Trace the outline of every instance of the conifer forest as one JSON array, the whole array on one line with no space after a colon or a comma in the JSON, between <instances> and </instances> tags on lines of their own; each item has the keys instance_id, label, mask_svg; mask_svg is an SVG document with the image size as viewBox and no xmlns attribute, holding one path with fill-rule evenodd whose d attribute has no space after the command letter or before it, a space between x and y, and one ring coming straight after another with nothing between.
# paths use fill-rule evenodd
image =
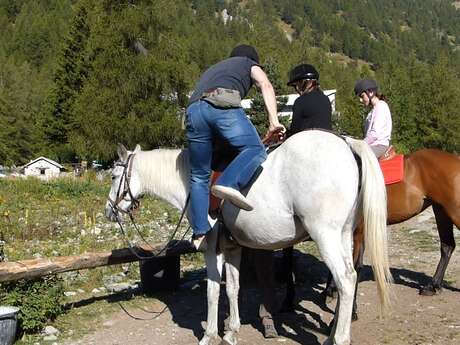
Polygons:
<instances>
[{"instance_id":1,"label":"conifer forest","mask_svg":"<svg viewBox=\"0 0 460 345\"><path fill-rule=\"evenodd\" d=\"M286 84L289 70L299 63L311 63L319 70L322 89L337 89L335 126L338 132L361 138L364 110L353 93L354 81L366 77L376 79L391 108L393 119L393 145L401 152L407 153L422 148L436 148L460 154L460 3L447 0L201 0L0 0L0 165L19 166L41 154L64 164L81 160L110 162L116 157L116 145L120 142L132 149L138 143L145 149L186 146L182 121L187 99L201 73L209 66L228 56L233 47L241 43L254 44L278 96L294 92ZM255 106L251 113L255 122L263 120ZM249 96L257 97L255 89Z\"/></svg>"}]
</instances>

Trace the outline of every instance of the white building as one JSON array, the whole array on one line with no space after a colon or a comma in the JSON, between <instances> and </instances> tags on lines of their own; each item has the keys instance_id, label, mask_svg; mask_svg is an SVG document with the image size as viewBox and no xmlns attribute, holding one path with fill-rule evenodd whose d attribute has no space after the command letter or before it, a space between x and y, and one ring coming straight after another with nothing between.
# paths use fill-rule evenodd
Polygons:
<instances>
[{"instance_id":1,"label":"white building","mask_svg":"<svg viewBox=\"0 0 460 345\"><path fill-rule=\"evenodd\" d=\"M279 96L276 98L287 97L287 102L283 107L278 109L278 116L282 117L287 116L290 118L292 117L292 108L295 101L299 96L298 94L291 94ZM335 102L336 88L331 90L323 90L324 94L328 97L331 103L332 113L336 113ZM252 99L243 99L241 102L242 107L245 109L250 109L252 104Z\"/></svg>"},{"instance_id":2,"label":"white building","mask_svg":"<svg viewBox=\"0 0 460 345\"><path fill-rule=\"evenodd\" d=\"M57 177L60 175L61 171L66 170L63 166L56 162L50 159L44 157L40 157L28 163L23 167L24 175L27 176L34 176L39 178L46 179Z\"/></svg>"}]
</instances>

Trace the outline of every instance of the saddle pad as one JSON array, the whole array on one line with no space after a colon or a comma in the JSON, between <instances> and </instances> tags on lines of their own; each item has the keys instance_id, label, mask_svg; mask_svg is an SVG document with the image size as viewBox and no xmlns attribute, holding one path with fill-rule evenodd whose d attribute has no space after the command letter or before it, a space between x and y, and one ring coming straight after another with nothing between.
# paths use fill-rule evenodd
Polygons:
<instances>
[{"instance_id":1,"label":"saddle pad","mask_svg":"<svg viewBox=\"0 0 460 345\"><path fill-rule=\"evenodd\" d=\"M220 208L221 202L222 200L216 197L210 193L209 196L210 194L209 212L211 213L216 211ZM218 171L212 171L211 178L211 186L215 184L215 183L218 178L222 173Z\"/></svg>"},{"instance_id":2,"label":"saddle pad","mask_svg":"<svg viewBox=\"0 0 460 345\"><path fill-rule=\"evenodd\" d=\"M386 185L387 185L399 182L403 180L404 172L404 155L400 154L401 155L396 155L392 158L387 160L379 161L380 166L384 176L384 180Z\"/></svg>"}]
</instances>

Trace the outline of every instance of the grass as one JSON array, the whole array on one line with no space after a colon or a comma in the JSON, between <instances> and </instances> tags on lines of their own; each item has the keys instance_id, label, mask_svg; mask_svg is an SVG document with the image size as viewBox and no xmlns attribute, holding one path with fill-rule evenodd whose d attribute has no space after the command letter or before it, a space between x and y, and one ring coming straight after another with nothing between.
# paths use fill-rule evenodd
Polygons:
<instances>
[{"instance_id":1,"label":"grass","mask_svg":"<svg viewBox=\"0 0 460 345\"><path fill-rule=\"evenodd\" d=\"M110 188L110 180L108 176L101 181L91 172L80 179L68 178L60 178L46 182L35 178L19 179L0 179L0 239L6 243L3 248L6 260L13 261L44 257L76 255L87 252L98 252L127 247L126 241L121 234L117 224L107 220L104 215L105 204ZM76 334L80 332L86 333L98 327L98 320L103 319L103 314L109 314L119 309L118 305L105 300L94 299L91 291L104 285L104 277L119 274L127 269L128 265L115 265L93 269L63 273L66 291L80 291L77 295L66 299L67 306L77 305L83 300L90 301L89 305L68 308L67 313L56 320L52 325L60 330L63 337L70 336L70 330ZM180 216L176 210L158 199L147 197L142 200L141 208L134 217L143 236L153 243L163 242L169 238ZM191 254L182 256L183 276L198 267L204 267L203 255L199 254ZM131 263L129 267L129 271L123 278L128 281L139 281L138 263ZM41 340L41 335L25 335L17 344L24 345L33 344ZM125 223L129 239L135 243L139 237L131 224ZM180 234L185 231L187 224L182 224ZM136 301L142 301L142 297L136 296Z\"/></svg>"},{"instance_id":2,"label":"grass","mask_svg":"<svg viewBox=\"0 0 460 345\"><path fill-rule=\"evenodd\" d=\"M5 253L10 261L41 256L71 255L90 251L98 251L126 246L119 232L118 225L105 219L103 214L107 196L110 186L109 181L99 181L90 175L80 180L66 178L43 182L36 179L0 180L0 238L6 242ZM145 198L142 203L142 211L137 214L136 221L139 225L143 235L151 238L155 241L159 241L166 237L173 225L177 221L179 216L177 212L160 201L152 198ZM134 230L128 224L128 230Z\"/></svg>"},{"instance_id":3,"label":"grass","mask_svg":"<svg viewBox=\"0 0 460 345\"><path fill-rule=\"evenodd\" d=\"M82 338L86 334L93 332L102 326L108 315L120 310L119 306L113 299L107 298L102 298L93 300L89 299L82 301L82 305L77 307L69 307L67 313L57 318L53 323L53 327L57 328L61 333L59 337L60 339L64 338L77 340ZM19 341L14 344L18 345L32 345L42 340L42 336L38 334L29 334L24 336ZM133 299L125 295L123 302L122 302L124 306L129 307L133 305ZM137 297L136 300L142 300L143 297Z\"/></svg>"}]
</instances>

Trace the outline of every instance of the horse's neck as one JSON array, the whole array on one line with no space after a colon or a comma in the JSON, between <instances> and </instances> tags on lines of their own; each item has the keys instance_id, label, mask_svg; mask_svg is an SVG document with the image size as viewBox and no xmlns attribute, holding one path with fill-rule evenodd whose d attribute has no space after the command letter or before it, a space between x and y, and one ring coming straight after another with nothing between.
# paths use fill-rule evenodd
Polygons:
<instances>
[{"instance_id":1,"label":"horse's neck","mask_svg":"<svg viewBox=\"0 0 460 345\"><path fill-rule=\"evenodd\" d=\"M142 192L146 194L156 195L178 209L184 209L189 187L188 179L189 175L189 162L187 150L171 149L160 149L156 150L138 152L138 166Z\"/></svg>"}]
</instances>

